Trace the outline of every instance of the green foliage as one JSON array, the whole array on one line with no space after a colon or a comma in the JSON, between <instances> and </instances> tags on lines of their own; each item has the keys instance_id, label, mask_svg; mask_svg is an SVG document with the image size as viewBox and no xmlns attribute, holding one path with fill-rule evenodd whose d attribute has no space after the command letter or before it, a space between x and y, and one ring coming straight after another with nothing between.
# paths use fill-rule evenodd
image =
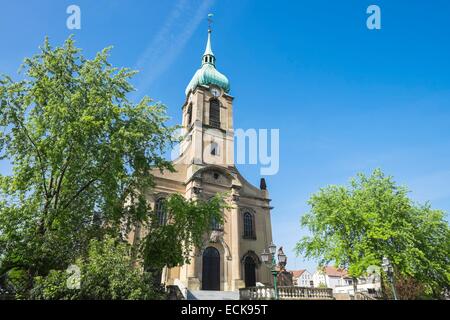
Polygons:
<instances>
[{"instance_id":1,"label":"green foliage","mask_svg":"<svg viewBox=\"0 0 450 320\"><path fill-rule=\"evenodd\" d=\"M69 276L68 272L57 270L51 270L46 277L40 276L35 277L34 282L34 286L30 294L30 298L38 300L47 299L70 300L74 300L78 298L80 291L68 288L67 283Z\"/></svg>"},{"instance_id":2,"label":"green foliage","mask_svg":"<svg viewBox=\"0 0 450 320\"><path fill-rule=\"evenodd\" d=\"M171 164L163 159L161 154L172 141L171 135L174 128L168 128L163 124L167 119L164 106L152 103L148 97L136 104L127 101L126 94L133 90L128 81L134 72L124 69L113 68L107 61L109 49L105 49L92 60L84 59L70 37L62 47L53 49L47 40L41 49L41 53L24 61L25 80L15 82L9 77L0 78L0 149L13 165L13 175L0 177L0 245L3 255L2 270L17 266L28 268L32 275L45 274L51 269L64 267L86 246L89 235L99 223L108 222L111 227L116 227L124 217L130 221L138 220L144 214L136 204L142 197L142 193L152 185L151 168L172 169ZM124 199L131 199L132 210L124 204Z\"/></svg>"},{"instance_id":3,"label":"green foliage","mask_svg":"<svg viewBox=\"0 0 450 320\"><path fill-rule=\"evenodd\" d=\"M10 76L0 76L0 158L9 160L14 168L11 176L0 176L0 280L20 269L22 284L19 291L25 296L31 291L39 298L138 298L149 297L142 286L142 276L138 276L138 271L129 268L129 261L117 260L118 264L103 265L94 257L105 255L105 262L121 258L108 251L113 247L101 243L107 234L117 240L138 225L151 227L150 208L146 195L153 186L152 170L175 170L170 162L164 159L163 154L175 141L172 137L176 127L166 127L166 108L146 97L136 104L127 99L127 94L134 90L128 81L136 72L113 67L108 61L109 49L99 52L93 60L85 59L70 37L62 47L52 48L47 39L38 54L25 60L22 68L24 78L16 82ZM173 196L168 202L172 224L162 228L153 228L141 246L133 246L131 257L137 261L143 260L155 270L182 263L188 256L187 249L199 243L200 235L208 231L206 220L220 215L220 199L206 204L185 201L181 197ZM62 284L67 276L64 270L75 261L83 266L85 288L79 293L68 292ZM118 245L117 250L126 250Z\"/></svg>"},{"instance_id":4,"label":"green foliage","mask_svg":"<svg viewBox=\"0 0 450 320\"><path fill-rule=\"evenodd\" d=\"M27 273L21 269L16 268L9 270L5 279L6 280L3 286L6 290L12 293L16 293L16 298L21 299L26 298L29 277Z\"/></svg>"},{"instance_id":5,"label":"green foliage","mask_svg":"<svg viewBox=\"0 0 450 320\"><path fill-rule=\"evenodd\" d=\"M431 294L426 292L425 287L421 282L411 277L399 275L396 276L395 285L397 298L401 300L409 300L426 299ZM390 299L394 299L393 294L391 289L391 285L384 276L385 286L388 290L385 290L385 295Z\"/></svg>"},{"instance_id":6,"label":"green foliage","mask_svg":"<svg viewBox=\"0 0 450 320\"><path fill-rule=\"evenodd\" d=\"M427 285L437 297L442 289L450 285L450 231L442 211L431 209L429 203L418 207L407 196L408 190L404 187L397 186L391 177L387 177L379 170L375 170L371 176L359 174L357 178L352 179L349 186L328 186L312 196L308 203L312 210L301 218L301 224L309 229L310 234L299 241L296 248L298 254L303 254L307 257L319 259L321 266L333 262L337 267L348 268L350 276L357 277L362 276L369 265L379 265L383 256L387 256L392 262L397 273L413 278Z\"/></svg>"},{"instance_id":7,"label":"green foliage","mask_svg":"<svg viewBox=\"0 0 450 320\"><path fill-rule=\"evenodd\" d=\"M32 292L32 297L36 299L104 299L108 300L115 299L125 300L126 299L154 299L164 297L164 292L152 286L151 275L146 272L143 272L142 268L134 263L131 257L131 247L129 244L115 241L113 238L107 237L104 241L91 240L87 257L83 259L79 259L75 264L80 268L81 274L80 288L75 288L69 289L67 282L71 274L65 271L56 271L52 270L47 277L37 277L35 286Z\"/></svg>"},{"instance_id":8,"label":"green foliage","mask_svg":"<svg viewBox=\"0 0 450 320\"><path fill-rule=\"evenodd\" d=\"M165 266L172 267L189 262L192 247L200 247L204 241L205 231L209 230L213 218L219 223L223 222L222 214L224 206L223 196L217 195L208 201L196 200L187 200L180 195L175 194L167 199L165 205L168 215L168 224L161 226L156 225L155 221L150 221L150 232L145 238L143 242L143 255L146 266L152 270L159 270Z\"/></svg>"}]
</instances>

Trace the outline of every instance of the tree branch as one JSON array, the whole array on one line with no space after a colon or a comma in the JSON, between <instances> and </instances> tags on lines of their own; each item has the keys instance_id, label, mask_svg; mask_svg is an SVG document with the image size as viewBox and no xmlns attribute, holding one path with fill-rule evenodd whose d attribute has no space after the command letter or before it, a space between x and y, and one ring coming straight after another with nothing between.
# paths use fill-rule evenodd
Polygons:
<instances>
[{"instance_id":1,"label":"tree branch","mask_svg":"<svg viewBox=\"0 0 450 320\"><path fill-rule=\"evenodd\" d=\"M46 187L45 170L43 164L42 156L39 150L39 149L34 141L30 136L24 124L20 121L15 112L13 112L13 115L19 125L23 130L25 135L32 145L36 151L38 160L40 165L41 172L43 185L46 198L48 199L49 196L47 186Z\"/></svg>"},{"instance_id":2,"label":"tree branch","mask_svg":"<svg viewBox=\"0 0 450 320\"><path fill-rule=\"evenodd\" d=\"M72 145L71 145L69 150L69 154L62 169L61 174L58 180L57 187L55 191L55 199L54 208L56 209L58 205L59 198L59 194L61 190L62 182L66 171L69 165L72 154Z\"/></svg>"},{"instance_id":3,"label":"tree branch","mask_svg":"<svg viewBox=\"0 0 450 320\"><path fill-rule=\"evenodd\" d=\"M102 174L106 171L107 167L106 164L98 176L90 180L82 187L76 192L74 196L72 196L70 200L65 203L62 208L62 210L65 210L80 194L88 188L95 182L99 179Z\"/></svg>"}]
</instances>

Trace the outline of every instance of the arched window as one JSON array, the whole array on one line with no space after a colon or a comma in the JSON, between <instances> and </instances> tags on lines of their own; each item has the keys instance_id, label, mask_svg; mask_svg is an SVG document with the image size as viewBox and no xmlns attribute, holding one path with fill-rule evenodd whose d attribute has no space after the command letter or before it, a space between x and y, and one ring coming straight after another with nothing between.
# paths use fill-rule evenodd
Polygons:
<instances>
[{"instance_id":1,"label":"arched window","mask_svg":"<svg viewBox=\"0 0 450 320\"><path fill-rule=\"evenodd\" d=\"M192 105L190 105L188 106L187 115L187 126L189 127L192 121Z\"/></svg>"},{"instance_id":2,"label":"arched window","mask_svg":"<svg viewBox=\"0 0 450 320\"><path fill-rule=\"evenodd\" d=\"M165 199L163 198L161 198L156 201L155 208L157 223L160 226L162 226L166 224L167 222L167 214L165 204Z\"/></svg>"},{"instance_id":3,"label":"arched window","mask_svg":"<svg viewBox=\"0 0 450 320\"><path fill-rule=\"evenodd\" d=\"M210 99L209 122L210 126L218 128L220 128L220 104L218 100L216 99L212 99L211 101Z\"/></svg>"},{"instance_id":4,"label":"arched window","mask_svg":"<svg viewBox=\"0 0 450 320\"><path fill-rule=\"evenodd\" d=\"M211 155L216 156L220 155L219 154L219 146L216 142L212 142L211 145Z\"/></svg>"},{"instance_id":5,"label":"arched window","mask_svg":"<svg viewBox=\"0 0 450 320\"><path fill-rule=\"evenodd\" d=\"M251 213L247 212L244 215L244 238L251 239L256 239L255 233L254 230L254 225L253 216Z\"/></svg>"}]
</instances>

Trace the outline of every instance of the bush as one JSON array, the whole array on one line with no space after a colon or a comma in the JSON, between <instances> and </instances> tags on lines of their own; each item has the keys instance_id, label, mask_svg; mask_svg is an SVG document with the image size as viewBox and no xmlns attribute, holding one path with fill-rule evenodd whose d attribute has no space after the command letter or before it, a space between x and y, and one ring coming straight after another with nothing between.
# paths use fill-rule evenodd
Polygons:
<instances>
[{"instance_id":1,"label":"bush","mask_svg":"<svg viewBox=\"0 0 450 320\"><path fill-rule=\"evenodd\" d=\"M77 274L66 271L58 270L53 270L45 277L36 277L34 287L32 291L31 297L35 299L94 299L98 300L123 299L160 299L166 297L162 288L154 288L152 281L152 274L143 271L136 262L135 264L131 256L131 245L107 237L104 241L95 240L91 240L87 257L76 261L75 266L80 269L79 288L76 287L77 278Z\"/></svg>"}]
</instances>

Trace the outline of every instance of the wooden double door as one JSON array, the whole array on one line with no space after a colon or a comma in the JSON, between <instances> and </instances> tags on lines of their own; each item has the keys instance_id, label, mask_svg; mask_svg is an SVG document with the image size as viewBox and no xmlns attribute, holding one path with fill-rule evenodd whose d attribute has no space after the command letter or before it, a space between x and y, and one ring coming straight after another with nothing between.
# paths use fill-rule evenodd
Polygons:
<instances>
[{"instance_id":1,"label":"wooden double door","mask_svg":"<svg viewBox=\"0 0 450 320\"><path fill-rule=\"evenodd\" d=\"M202 285L202 290L209 290L220 291L220 253L215 247L209 247L204 250L203 254Z\"/></svg>"}]
</instances>

